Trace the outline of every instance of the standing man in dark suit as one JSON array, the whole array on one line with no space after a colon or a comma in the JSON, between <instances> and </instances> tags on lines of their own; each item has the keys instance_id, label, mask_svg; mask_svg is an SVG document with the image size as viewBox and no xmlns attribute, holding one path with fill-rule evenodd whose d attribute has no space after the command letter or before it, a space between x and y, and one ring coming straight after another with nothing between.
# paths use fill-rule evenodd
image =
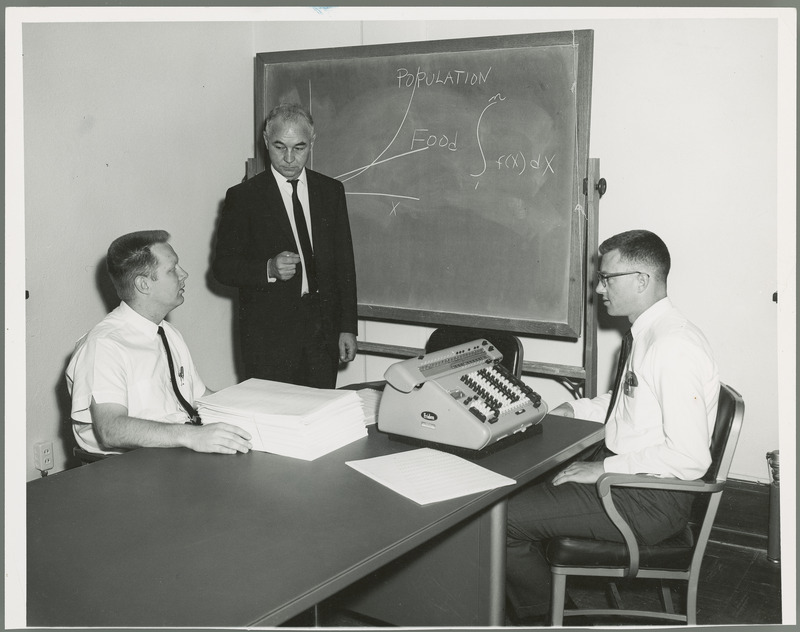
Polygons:
<instances>
[{"instance_id":1,"label":"standing man in dark suit","mask_svg":"<svg viewBox=\"0 0 800 632\"><path fill-rule=\"evenodd\" d=\"M339 361L350 362L357 352L357 306L354 258L344 188L341 182L305 168L315 137L313 118L303 107L292 104L281 104L267 115L264 136L271 164L264 172L228 190L218 229L214 260L212 266L214 276L221 283L239 288L240 341L246 376L322 388L335 388Z\"/></svg>"}]
</instances>

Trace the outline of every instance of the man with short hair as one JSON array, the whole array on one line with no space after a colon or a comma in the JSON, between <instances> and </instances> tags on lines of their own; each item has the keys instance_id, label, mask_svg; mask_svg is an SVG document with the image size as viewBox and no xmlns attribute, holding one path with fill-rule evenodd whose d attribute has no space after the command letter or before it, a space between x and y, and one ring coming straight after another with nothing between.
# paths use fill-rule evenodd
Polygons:
<instances>
[{"instance_id":1,"label":"man with short hair","mask_svg":"<svg viewBox=\"0 0 800 632\"><path fill-rule=\"evenodd\" d=\"M339 363L352 361L356 354L357 310L355 267L345 193L342 183L306 167L316 135L313 120L309 112L299 105L283 104L271 110L266 119L264 137L271 165L264 171L228 190L219 222L212 271L220 283L238 288L240 346L246 376L321 388L335 388Z\"/></svg>"},{"instance_id":2,"label":"man with short hair","mask_svg":"<svg viewBox=\"0 0 800 632\"><path fill-rule=\"evenodd\" d=\"M605 513L594 484L603 472L640 473L690 480L702 477L711 463L710 443L716 417L720 383L712 351L704 335L673 306L667 295L667 277L670 267L670 255L664 242L650 231L636 230L615 235L601 244L597 289L610 316L625 316L631 324L632 342L613 391L591 399L584 398L557 406L550 414L582 418L607 424L604 443L585 461L575 461L548 481L531 485L509 499L508 510L507 553L507 594L519 622L543 622L536 619L550 611L550 569L544 555L543 542L556 536L570 536L622 542L622 537ZM683 530L688 520L694 495L684 492L628 488L613 491L615 504L641 542L653 545Z\"/></svg>"},{"instance_id":3,"label":"man with short hair","mask_svg":"<svg viewBox=\"0 0 800 632\"><path fill-rule=\"evenodd\" d=\"M126 234L114 240L107 252L107 268L121 303L77 343L66 371L67 383L72 399L73 431L78 445L89 452L107 454L138 447L186 447L199 452L246 453L251 448L250 435L240 428L224 423L202 425L192 402L201 396L209 393L195 367L188 349L179 331L164 319L175 308L184 302L184 285L188 275L179 264L178 256L168 242L169 234L161 229Z\"/></svg>"}]
</instances>

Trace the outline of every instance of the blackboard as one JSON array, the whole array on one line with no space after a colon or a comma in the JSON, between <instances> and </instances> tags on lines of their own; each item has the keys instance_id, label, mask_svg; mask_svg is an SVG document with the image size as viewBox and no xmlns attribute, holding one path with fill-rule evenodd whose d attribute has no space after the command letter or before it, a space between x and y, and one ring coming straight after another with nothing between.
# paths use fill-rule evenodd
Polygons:
<instances>
[{"instance_id":1,"label":"blackboard","mask_svg":"<svg viewBox=\"0 0 800 632\"><path fill-rule=\"evenodd\" d=\"M269 53L256 55L256 173L267 165L262 137L265 114L281 101L305 104L315 119L316 138L308 166L344 182L355 249L360 317L419 323L464 325L577 339L581 330L586 246L584 180L587 175L593 31L576 31Z\"/></svg>"}]
</instances>

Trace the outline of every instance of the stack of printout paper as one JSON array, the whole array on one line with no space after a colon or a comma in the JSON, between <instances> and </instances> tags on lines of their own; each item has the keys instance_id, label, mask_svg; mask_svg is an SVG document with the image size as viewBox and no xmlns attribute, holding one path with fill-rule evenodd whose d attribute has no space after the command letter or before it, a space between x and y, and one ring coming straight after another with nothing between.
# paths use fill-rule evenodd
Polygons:
<instances>
[{"instance_id":1,"label":"stack of printout paper","mask_svg":"<svg viewBox=\"0 0 800 632\"><path fill-rule=\"evenodd\" d=\"M238 426L250 433L253 449L311 461L367 435L364 412L360 399L355 391L320 389L252 378L199 399L198 410L204 424L222 422Z\"/></svg>"},{"instance_id":2,"label":"stack of printout paper","mask_svg":"<svg viewBox=\"0 0 800 632\"><path fill-rule=\"evenodd\" d=\"M371 425L377 423L377 416L382 394L382 391L371 388L365 388L356 391L358 394L361 401L365 416L365 425Z\"/></svg>"}]
</instances>

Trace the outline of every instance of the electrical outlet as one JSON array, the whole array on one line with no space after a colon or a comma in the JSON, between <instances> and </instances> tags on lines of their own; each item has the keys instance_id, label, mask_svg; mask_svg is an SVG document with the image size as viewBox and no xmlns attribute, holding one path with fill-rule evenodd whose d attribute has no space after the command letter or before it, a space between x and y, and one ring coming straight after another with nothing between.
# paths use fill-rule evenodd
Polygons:
<instances>
[{"instance_id":1,"label":"electrical outlet","mask_svg":"<svg viewBox=\"0 0 800 632\"><path fill-rule=\"evenodd\" d=\"M54 465L53 454L53 447L52 442L47 441L45 442L39 442L34 445L34 466L39 470L43 472L52 469Z\"/></svg>"}]
</instances>

